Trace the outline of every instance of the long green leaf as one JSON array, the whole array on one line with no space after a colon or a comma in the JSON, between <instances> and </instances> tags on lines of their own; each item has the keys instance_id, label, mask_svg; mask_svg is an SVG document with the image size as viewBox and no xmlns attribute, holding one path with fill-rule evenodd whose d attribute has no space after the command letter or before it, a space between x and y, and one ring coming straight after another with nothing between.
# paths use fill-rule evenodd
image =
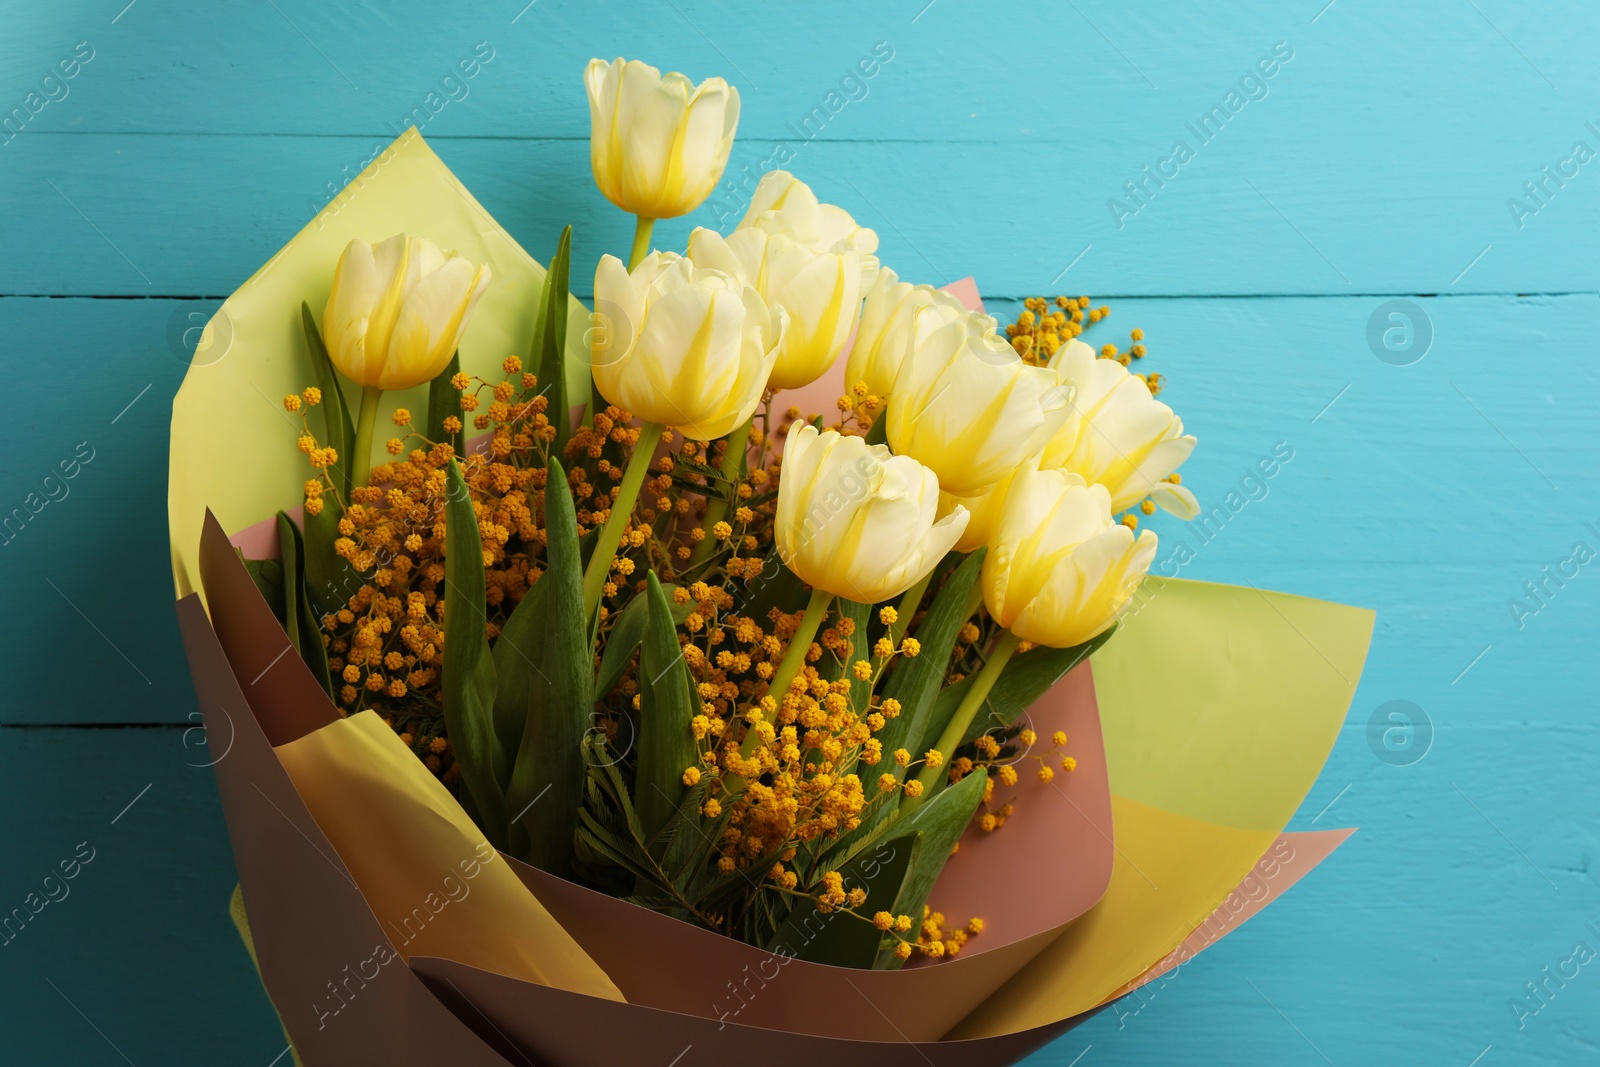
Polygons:
<instances>
[{"instance_id":1,"label":"long green leaf","mask_svg":"<svg viewBox=\"0 0 1600 1067\"><path fill-rule=\"evenodd\" d=\"M550 588L541 576L527 591L503 624L492 650L497 686L493 708L493 720L496 733L507 752L516 752L521 746L535 679L540 669L541 649L549 615L548 600Z\"/></svg>"},{"instance_id":2,"label":"long green leaf","mask_svg":"<svg viewBox=\"0 0 1600 1067\"><path fill-rule=\"evenodd\" d=\"M488 644L485 596L485 573L481 538L470 494L457 462L452 459L447 473L446 528L445 657L441 682L446 727L466 788L470 792L484 832L495 848L508 847L506 799L502 788L509 776L508 757L496 734L492 718L497 679Z\"/></svg>"},{"instance_id":3,"label":"long green leaf","mask_svg":"<svg viewBox=\"0 0 1600 1067\"><path fill-rule=\"evenodd\" d=\"M546 571L536 585L546 587L546 609L538 665L531 678L526 719L506 799L518 834L525 834L527 861L543 869L562 876L570 874L577 814L581 806L585 773L583 739L592 721L594 679L590 628L584 611L576 516L566 476L554 455L548 462L545 493Z\"/></svg>"},{"instance_id":4,"label":"long green leaf","mask_svg":"<svg viewBox=\"0 0 1600 1067\"><path fill-rule=\"evenodd\" d=\"M913 814L898 821L891 829L897 834L915 830L923 836L923 847L894 904L893 913L910 915L914 922L920 921L926 901L953 849L972 819L982 799L987 780L987 772L980 767L915 810ZM893 945L880 953L875 966L896 969L902 964L893 954Z\"/></svg>"},{"instance_id":5,"label":"long green leaf","mask_svg":"<svg viewBox=\"0 0 1600 1067\"><path fill-rule=\"evenodd\" d=\"M302 302L302 322L311 363L318 380L324 424L324 437L327 444L336 449L339 458L334 469L334 478L346 500L350 491L350 474L353 451L354 428L340 383L310 308Z\"/></svg>"},{"instance_id":6,"label":"long green leaf","mask_svg":"<svg viewBox=\"0 0 1600 1067\"><path fill-rule=\"evenodd\" d=\"M329 493L322 497L322 508L314 515L307 513L304 517L304 578L307 595L314 613L318 619L346 607L349 601L363 585L360 575L347 559L336 553L334 546L340 535L338 525L343 513L336 499Z\"/></svg>"},{"instance_id":7,"label":"long green leaf","mask_svg":"<svg viewBox=\"0 0 1600 1067\"><path fill-rule=\"evenodd\" d=\"M653 570L647 576L648 619L640 665L641 710L634 801L647 841L663 829L677 810L686 788L682 778L686 768L697 765L697 750L690 723L700 706L693 694L692 682L677 636L676 625L666 593Z\"/></svg>"},{"instance_id":8,"label":"long green leaf","mask_svg":"<svg viewBox=\"0 0 1600 1067\"><path fill-rule=\"evenodd\" d=\"M533 356L537 363L537 375L541 393L548 398L547 416L558 432L553 450L559 455L570 436L570 402L567 394L563 358L567 333L571 230L570 224L563 230L556 252L547 269L534 341Z\"/></svg>"},{"instance_id":9,"label":"long green leaf","mask_svg":"<svg viewBox=\"0 0 1600 1067\"><path fill-rule=\"evenodd\" d=\"M597 698L602 698L609 694L623 675L633 655L643 641L647 627L649 598L641 595L633 598L618 614L601 653L601 662L595 692ZM694 606L690 603L678 604L671 596L678 586L663 582L662 589L666 594L674 623L682 623Z\"/></svg>"},{"instance_id":10,"label":"long green leaf","mask_svg":"<svg viewBox=\"0 0 1600 1067\"><path fill-rule=\"evenodd\" d=\"M334 543L339 538L338 525L343 515L340 499L348 500L351 488L350 477L354 432L339 378L328 354L309 306L302 302L302 324L310 359L322 397L320 405L325 442L336 450L338 458L330 472L339 493L324 495L321 509L316 515L306 514L303 521L305 586L314 612L319 618L343 608L362 585L358 574L348 561L334 551Z\"/></svg>"},{"instance_id":11,"label":"long green leaf","mask_svg":"<svg viewBox=\"0 0 1600 1067\"><path fill-rule=\"evenodd\" d=\"M886 754L904 746L917 755L922 754L921 739L927 735L926 725L933 712L936 697L960 631L967 621L965 611L968 595L979 576L986 549L981 548L967 556L950 576L935 597L915 635L921 646L919 656L899 660L885 681L881 696L899 700L902 710L896 718L888 720L878 734ZM904 778L904 769L895 768L897 776Z\"/></svg>"},{"instance_id":12,"label":"long green leaf","mask_svg":"<svg viewBox=\"0 0 1600 1067\"><path fill-rule=\"evenodd\" d=\"M245 557L237 548L236 553L258 589L280 623L287 627L284 605L283 572L280 560L253 560Z\"/></svg>"},{"instance_id":13,"label":"long green leaf","mask_svg":"<svg viewBox=\"0 0 1600 1067\"><path fill-rule=\"evenodd\" d=\"M460 370L460 359L458 351L443 371L433 379L429 386L426 437L433 442L451 444L457 457L464 456L464 428L452 433L444 429L444 420L451 415L461 419L460 394L450 382Z\"/></svg>"},{"instance_id":14,"label":"long green leaf","mask_svg":"<svg viewBox=\"0 0 1600 1067\"><path fill-rule=\"evenodd\" d=\"M305 551L299 528L287 514L279 511L277 518L283 585L284 626L291 642L316 679L331 696L332 691L326 647L322 640L318 616L313 609L306 592L304 562Z\"/></svg>"},{"instance_id":15,"label":"long green leaf","mask_svg":"<svg viewBox=\"0 0 1600 1067\"><path fill-rule=\"evenodd\" d=\"M797 901L785 922L777 930L767 947L771 950L815 963L844 967L873 968L884 939L893 937L860 918L835 911L826 915L804 901ZM916 831L891 838L873 849L865 850L839 869L845 889L863 888L866 892L866 902L854 909L859 915L870 916L879 911L890 911L904 890L908 877L927 847L923 834Z\"/></svg>"}]
</instances>

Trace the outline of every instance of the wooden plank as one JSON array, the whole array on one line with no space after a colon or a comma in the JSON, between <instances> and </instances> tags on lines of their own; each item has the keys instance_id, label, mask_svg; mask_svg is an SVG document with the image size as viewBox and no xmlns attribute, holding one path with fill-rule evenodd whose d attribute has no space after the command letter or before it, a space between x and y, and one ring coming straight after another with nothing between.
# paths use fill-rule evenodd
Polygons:
<instances>
[{"instance_id":1,"label":"wooden plank","mask_svg":"<svg viewBox=\"0 0 1600 1067\"><path fill-rule=\"evenodd\" d=\"M0 831L0 913L11 920L0 937L0 993L5 1006L7 1062L97 1064L269 1063L285 1046L275 1016L229 918L228 902L236 877L206 748L182 729L6 729L1 730L0 808L9 814ZM76 877L64 879L63 861Z\"/></svg>"},{"instance_id":2,"label":"wooden plank","mask_svg":"<svg viewBox=\"0 0 1600 1067\"><path fill-rule=\"evenodd\" d=\"M8 678L0 709L2 722L186 722L196 707L171 605L173 592L166 533L166 476L170 403L186 369L185 331L191 344L216 303L167 300L65 300L0 298L0 337L5 338L0 364L12 381L24 384L38 399L13 405L6 436L9 458L0 470L0 565L6 574L6 601L16 606L0 625L8 651Z\"/></svg>"},{"instance_id":3,"label":"wooden plank","mask_svg":"<svg viewBox=\"0 0 1600 1067\"><path fill-rule=\"evenodd\" d=\"M1600 237L1594 209L1600 186L1576 180L1518 230L1505 201L1586 132L1580 115L1564 126L1527 122L1508 132L1511 143L1478 168L1462 169L1458 146L1443 145L1387 163L1346 143L1338 147L1357 172L1335 170L1306 120L1286 103L1282 111L1262 115L1263 156L1233 155L1231 145L1198 157L1119 229L1105 205L1148 156L1168 147L1168 132L1148 144L1030 141L988 147L942 142L815 141L789 164L826 198L843 204L880 233L882 259L908 278L938 284L976 273L991 293L1019 295L1057 285L1133 295L1565 292L1594 287L1587 254ZM386 142L384 136L39 135L20 136L4 150L0 192L11 214L0 238L0 294L222 295L240 283L314 217ZM585 140L441 139L432 142L445 161L524 247L547 258L563 225L574 223L574 292L586 296L598 255L627 248L631 221L604 201L589 178ZM658 227L658 247L681 249L693 225L732 226L748 202L745 192L722 193L690 216ZM767 144L737 147L733 169L760 167Z\"/></svg>"}]
</instances>

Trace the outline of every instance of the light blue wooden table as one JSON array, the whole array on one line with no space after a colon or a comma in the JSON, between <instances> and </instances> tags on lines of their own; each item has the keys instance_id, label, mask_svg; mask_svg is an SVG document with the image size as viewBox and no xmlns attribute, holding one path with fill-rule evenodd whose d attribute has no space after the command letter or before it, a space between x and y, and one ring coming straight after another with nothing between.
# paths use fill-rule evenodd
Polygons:
<instances>
[{"instance_id":1,"label":"light blue wooden table","mask_svg":"<svg viewBox=\"0 0 1600 1067\"><path fill-rule=\"evenodd\" d=\"M1142 326L1173 403L1202 442L1185 477L1209 508L1281 441L1295 456L1182 570L1188 576L1279 588L1376 608L1373 650L1342 736L1293 828L1359 825L1362 831L1291 894L1143 1001L1101 1016L1036 1056L1034 1064L1571 1064L1600 1062L1600 962L1578 963L1600 947L1600 731L1596 717L1600 548L1597 249L1600 232L1600 16L1591 5L1462 0L1191 4L892 2L759 5L693 0L656 4L556 0L203 3L196 0L0 2L0 355L7 392L0 511L56 496L0 546L5 693L0 708L0 911L19 905L63 859L92 854L61 898L0 949L0 1060L22 1064L272 1064L284 1043L223 910L234 873L213 784L186 730L194 703L171 612L165 531L166 420L196 326L402 128L425 118L422 133L490 211L541 259L570 220L577 264L626 247L627 225L588 180L582 63L619 54L739 85L745 109L730 174L756 173L780 140L796 155L791 169L880 233L884 260L912 279L939 284L971 274L1000 311L1030 293L1083 292L1110 300L1118 328ZM696 224L729 226L744 206L728 196L657 233L672 247ZM1409 701L1417 730L1383 736L1391 701ZM473 53L491 56L469 81L444 80ZM883 60L871 80L846 77L874 49ZM1157 519L1168 545L1195 534ZM44 479L76 459L70 482Z\"/></svg>"}]
</instances>

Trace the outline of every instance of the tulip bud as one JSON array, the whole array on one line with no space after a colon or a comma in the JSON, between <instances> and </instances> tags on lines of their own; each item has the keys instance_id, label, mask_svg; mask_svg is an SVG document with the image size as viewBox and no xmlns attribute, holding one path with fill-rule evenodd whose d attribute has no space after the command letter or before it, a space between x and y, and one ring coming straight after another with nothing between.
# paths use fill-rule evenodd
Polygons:
<instances>
[{"instance_id":1,"label":"tulip bud","mask_svg":"<svg viewBox=\"0 0 1600 1067\"><path fill-rule=\"evenodd\" d=\"M1006 473L1002 480L985 492L974 497L958 497L941 491L939 512L946 515L959 505L967 510L969 519L963 534L954 547L955 551L967 553L991 543L997 532L1006 497L1015 472Z\"/></svg>"},{"instance_id":2,"label":"tulip bud","mask_svg":"<svg viewBox=\"0 0 1600 1067\"><path fill-rule=\"evenodd\" d=\"M782 232L817 251L855 251L860 257L862 269L861 291L865 292L874 282L880 264L876 254L879 241L875 231L858 225L850 214L838 206L819 202L811 189L788 172L779 170L766 173L758 184L740 228L745 228L763 224L772 232Z\"/></svg>"},{"instance_id":3,"label":"tulip bud","mask_svg":"<svg viewBox=\"0 0 1600 1067\"><path fill-rule=\"evenodd\" d=\"M1159 506L1188 521L1200 511L1191 491L1166 480L1191 454L1197 438L1183 434L1182 422L1167 405L1155 399L1145 382L1115 360L1098 358L1090 346L1076 339L1063 346L1051 362L1060 383L1073 388L1072 414L1046 444L1040 467L1065 469L1109 490L1112 511L1127 510L1149 497Z\"/></svg>"},{"instance_id":4,"label":"tulip bud","mask_svg":"<svg viewBox=\"0 0 1600 1067\"><path fill-rule=\"evenodd\" d=\"M956 311L965 310L956 297L927 285L915 285L900 281L893 270L880 266L876 280L866 294L854 343L847 358L845 381L847 389L864 380L871 395L887 398L891 394L900 365L908 348L916 312L921 307L938 304Z\"/></svg>"},{"instance_id":5,"label":"tulip bud","mask_svg":"<svg viewBox=\"0 0 1600 1067\"><path fill-rule=\"evenodd\" d=\"M944 518L937 518L939 492L936 474L909 457L893 455L884 445L868 445L864 439L804 425L791 434L786 444L780 477L775 533L779 558L808 585L859 603L877 603L899 595L921 580L957 541L968 520L965 510L957 506Z\"/></svg>"},{"instance_id":6,"label":"tulip bud","mask_svg":"<svg viewBox=\"0 0 1600 1067\"><path fill-rule=\"evenodd\" d=\"M982 569L983 597L993 619L1019 639L1059 648L1078 646L1105 631L1128 611L1134 591L1145 578L1156 550L1157 536L1148 530L1138 534L1111 518L1110 495L1103 485L1086 485L1079 476L1061 470L1035 470L1029 465L1018 470L1007 492L999 524Z\"/></svg>"},{"instance_id":7,"label":"tulip bud","mask_svg":"<svg viewBox=\"0 0 1600 1067\"><path fill-rule=\"evenodd\" d=\"M782 306L788 314L788 324L768 386L775 389L796 389L820 378L839 357L855 328L860 310L861 258L856 251L816 251L784 232L768 230L775 220L763 220L754 226L738 228L726 239L708 228L695 229L689 240L688 255L697 265L735 274L758 291L768 304Z\"/></svg>"},{"instance_id":8,"label":"tulip bud","mask_svg":"<svg viewBox=\"0 0 1600 1067\"><path fill-rule=\"evenodd\" d=\"M492 277L488 265L478 265L453 252L445 253L427 239L399 234L375 246L355 239L346 247L338 262L323 319L323 339L332 362L348 379L364 387L388 390L406 389L432 380L447 366L457 348L475 304Z\"/></svg>"},{"instance_id":9,"label":"tulip bud","mask_svg":"<svg viewBox=\"0 0 1600 1067\"><path fill-rule=\"evenodd\" d=\"M609 63L592 58L584 72L591 110L591 166L597 186L613 205L646 219L674 218L696 209L714 189L727 164L740 112L739 93L720 78L710 78L696 86L679 72L664 74L645 63L618 58Z\"/></svg>"},{"instance_id":10,"label":"tulip bud","mask_svg":"<svg viewBox=\"0 0 1600 1067\"><path fill-rule=\"evenodd\" d=\"M1057 385L1054 371L1025 364L995 331L993 318L937 304L917 309L908 347L889 398L886 436L895 453L912 457L936 471L943 491L963 498L981 494L1038 452L1068 415L1069 390Z\"/></svg>"},{"instance_id":11,"label":"tulip bud","mask_svg":"<svg viewBox=\"0 0 1600 1067\"><path fill-rule=\"evenodd\" d=\"M592 371L594 383L606 400L649 422L680 428L686 436L700 440L721 438L749 419L760 402L785 330L786 312L768 306L757 291L730 274L700 266L674 253L654 252L630 273L614 255L602 257L595 278L596 329L592 333Z\"/></svg>"}]
</instances>

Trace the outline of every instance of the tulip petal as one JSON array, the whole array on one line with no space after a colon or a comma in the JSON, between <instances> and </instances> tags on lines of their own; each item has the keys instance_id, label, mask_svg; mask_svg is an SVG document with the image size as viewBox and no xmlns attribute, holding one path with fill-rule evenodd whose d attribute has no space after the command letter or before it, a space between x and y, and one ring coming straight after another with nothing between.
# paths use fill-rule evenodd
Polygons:
<instances>
[{"instance_id":1,"label":"tulip petal","mask_svg":"<svg viewBox=\"0 0 1600 1067\"><path fill-rule=\"evenodd\" d=\"M426 275L407 293L390 340L388 355L378 385L385 389L403 389L432 380L447 366L459 343L469 315L490 279L488 266L480 267L460 256L453 256L431 273Z\"/></svg>"},{"instance_id":2,"label":"tulip petal","mask_svg":"<svg viewBox=\"0 0 1600 1067\"><path fill-rule=\"evenodd\" d=\"M322 327L324 342L331 360L346 377L362 385L375 384L366 378L365 341L371 310L378 297L379 281L372 245L356 238L347 245L338 262L324 313Z\"/></svg>"}]
</instances>

